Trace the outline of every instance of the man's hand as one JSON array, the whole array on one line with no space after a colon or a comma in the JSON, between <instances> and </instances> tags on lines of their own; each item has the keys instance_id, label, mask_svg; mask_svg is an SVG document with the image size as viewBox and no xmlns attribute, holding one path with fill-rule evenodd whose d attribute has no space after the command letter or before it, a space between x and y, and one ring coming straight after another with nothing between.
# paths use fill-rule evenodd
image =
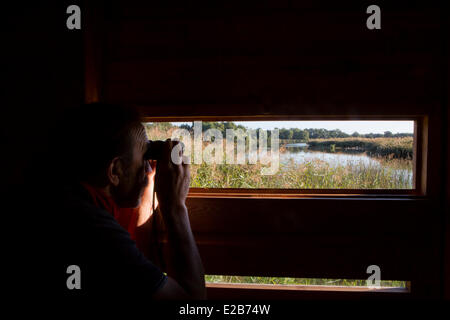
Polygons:
<instances>
[{"instance_id":1,"label":"man's hand","mask_svg":"<svg viewBox=\"0 0 450 320\"><path fill-rule=\"evenodd\" d=\"M182 146L179 141L173 141L168 138L165 142L161 159L157 163L157 167L155 181L155 189L161 209L170 213L174 207L181 207L185 206L185 201L189 190L190 174L189 165L185 163L175 164L174 162L180 162L182 158L184 160Z\"/></svg>"},{"instance_id":2,"label":"man's hand","mask_svg":"<svg viewBox=\"0 0 450 320\"><path fill-rule=\"evenodd\" d=\"M148 184L144 191L141 201L140 205L137 209L138 214L137 223L137 227L144 225L149 219L153 213L153 209L158 206L158 202L156 198L154 199L153 198L155 179L156 160L149 160L149 169L147 172ZM155 200L155 205L152 201Z\"/></svg>"},{"instance_id":3,"label":"man's hand","mask_svg":"<svg viewBox=\"0 0 450 320\"><path fill-rule=\"evenodd\" d=\"M168 280L165 285L155 293L154 298L161 299L184 299L188 298L195 299L204 299L206 295L204 275L204 271L198 249L194 239L190 225L188 213L185 203L189 188L190 178L189 165L180 161L184 160L180 142L167 139L165 142L161 159L157 163L155 182L155 188L161 212L168 232L170 252L168 260Z\"/></svg>"}]
</instances>

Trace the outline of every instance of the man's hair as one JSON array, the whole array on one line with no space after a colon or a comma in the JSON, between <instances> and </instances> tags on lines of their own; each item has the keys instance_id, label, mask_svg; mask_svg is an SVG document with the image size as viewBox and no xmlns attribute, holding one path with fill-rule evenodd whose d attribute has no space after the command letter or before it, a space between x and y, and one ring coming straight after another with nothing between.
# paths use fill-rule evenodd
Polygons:
<instances>
[{"instance_id":1,"label":"man's hair","mask_svg":"<svg viewBox=\"0 0 450 320\"><path fill-rule=\"evenodd\" d=\"M97 186L105 186L108 182L106 172L110 163L115 157L120 156L126 161L131 159L133 143L132 132L141 126L141 119L140 115L135 108L127 107L121 105L100 103L95 103L91 104L85 104L66 113L64 122L61 127L63 132L58 133L64 137L64 139L59 139L60 149L64 158L59 160L65 161L71 167L64 169L72 180L87 182Z\"/></svg>"}]
</instances>

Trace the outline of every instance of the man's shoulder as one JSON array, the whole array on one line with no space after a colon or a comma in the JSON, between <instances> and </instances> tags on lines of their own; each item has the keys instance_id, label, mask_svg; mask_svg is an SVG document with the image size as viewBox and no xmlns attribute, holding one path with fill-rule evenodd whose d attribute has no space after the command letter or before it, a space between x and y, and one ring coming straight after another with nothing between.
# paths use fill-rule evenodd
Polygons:
<instances>
[{"instance_id":1,"label":"man's shoulder","mask_svg":"<svg viewBox=\"0 0 450 320\"><path fill-rule=\"evenodd\" d=\"M128 233L109 212L94 205L89 192L79 185L65 187L63 200L67 219L64 228L66 233L64 237L68 244L66 261L79 261L84 272L86 284L94 291L99 290L103 292L117 292L121 288L132 288L137 290L144 289L148 292L153 292L165 279L164 274L142 255Z\"/></svg>"},{"instance_id":2,"label":"man's shoulder","mask_svg":"<svg viewBox=\"0 0 450 320\"><path fill-rule=\"evenodd\" d=\"M111 213L102 208L96 206L91 199L89 193L81 186L69 186L64 190L63 205L63 209L60 214L65 216L61 218L61 229L64 234L62 237L72 247L76 250L86 254L99 255L111 254L119 249L134 246L134 242L127 231L118 223Z\"/></svg>"},{"instance_id":3,"label":"man's shoulder","mask_svg":"<svg viewBox=\"0 0 450 320\"><path fill-rule=\"evenodd\" d=\"M65 228L72 237L79 238L81 237L86 238L107 239L111 240L111 238L129 241L129 236L124 228L123 229L111 213L102 208L96 206L93 202L90 195L85 188L81 185L69 185L64 187L62 201L62 211Z\"/></svg>"},{"instance_id":4,"label":"man's shoulder","mask_svg":"<svg viewBox=\"0 0 450 320\"><path fill-rule=\"evenodd\" d=\"M116 221L113 217L109 212L104 209L98 207L94 204L90 195L86 189L80 184L71 184L63 186L62 191L61 203L65 211L71 214L75 214L75 217L79 219L100 217L105 219L109 221Z\"/></svg>"}]
</instances>

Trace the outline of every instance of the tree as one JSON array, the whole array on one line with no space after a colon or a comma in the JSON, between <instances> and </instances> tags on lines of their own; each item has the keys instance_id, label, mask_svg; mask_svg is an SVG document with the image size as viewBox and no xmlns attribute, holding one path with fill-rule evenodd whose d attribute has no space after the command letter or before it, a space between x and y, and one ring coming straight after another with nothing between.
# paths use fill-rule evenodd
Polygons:
<instances>
[{"instance_id":1,"label":"tree","mask_svg":"<svg viewBox=\"0 0 450 320\"><path fill-rule=\"evenodd\" d=\"M190 132L191 132L192 128L193 127L187 124L183 124L179 126L180 129L184 129Z\"/></svg>"},{"instance_id":2,"label":"tree","mask_svg":"<svg viewBox=\"0 0 450 320\"><path fill-rule=\"evenodd\" d=\"M290 129L282 128L281 130L280 128L279 134L279 138L282 139L292 139L293 133Z\"/></svg>"},{"instance_id":3,"label":"tree","mask_svg":"<svg viewBox=\"0 0 450 320\"><path fill-rule=\"evenodd\" d=\"M303 135L302 140L306 142L309 141L309 132L305 130L302 130Z\"/></svg>"},{"instance_id":4,"label":"tree","mask_svg":"<svg viewBox=\"0 0 450 320\"><path fill-rule=\"evenodd\" d=\"M294 139L298 140L302 139L302 130L298 129L300 128L295 128L293 129L292 130L293 134L292 135L292 139Z\"/></svg>"}]
</instances>

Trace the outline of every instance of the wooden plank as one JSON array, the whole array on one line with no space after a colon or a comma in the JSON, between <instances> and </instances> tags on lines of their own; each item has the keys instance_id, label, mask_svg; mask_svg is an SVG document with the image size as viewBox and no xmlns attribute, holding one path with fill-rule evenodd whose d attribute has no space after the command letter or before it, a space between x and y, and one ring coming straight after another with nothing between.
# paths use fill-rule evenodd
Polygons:
<instances>
[{"instance_id":1,"label":"wooden plank","mask_svg":"<svg viewBox=\"0 0 450 320\"><path fill-rule=\"evenodd\" d=\"M103 17L102 7L97 3L89 2L85 11L86 15L83 21L87 21L83 27L87 31L83 33L84 39L84 66L85 102L88 103L98 102L103 98L102 93L103 87L102 78L105 74L102 74L104 58L104 48L101 44L105 34L104 29L105 25Z\"/></svg>"},{"instance_id":2,"label":"wooden plank","mask_svg":"<svg viewBox=\"0 0 450 320\"><path fill-rule=\"evenodd\" d=\"M375 300L379 299L386 300L405 300L410 299L414 296L406 292L401 292L385 291L383 292L357 291L315 290L278 290L264 289L244 288L233 288L207 285L207 296L209 300L279 300L336 300Z\"/></svg>"},{"instance_id":3,"label":"wooden plank","mask_svg":"<svg viewBox=\"0 0 450 320\"><path fill-rule=\"evenodd\" d=\"M270 73L283 75L290 77L298 73L298 78L305 77L317 78L319 70L325 75L329 75L333 78L338 76L343 77L347 74L352 74L357 77L361 77L364 72L371 76L376 76L380 79L384 78L383 74L388 74L397 80L407 75L411 77L426 76L437 76L434 68L438 66L429 60L438 57L431 54L420 54L407 56L398 55L387 59L376 55L360 56L359 58L334 56L334 57L317 55L313 56L303 56L291 57L287 56L249 57L218 57L174 60L176 59L154 59L111 62L108 67L109 82L140 81L150 80L155 75L192 73L199 76L206 72L215 72L217 77L229 77L236 73L242 72L249 75L262 75Z\"/></svg>"},{"instance_id":4,"label":"wooden plank","mask_svg":"<svg viewBox=\"0 0 450 320\"><path fill-rule=\"evenodd\" d=\"M312 235L297 239L293 238L288 242L280 242L275 239L272 243L278 246L272 245L268 242L261 242L259 247L248 247L244 243L232 245L209 245L198 243L199 248L206 274L218 275L280 277L343 279L366 279L369 275L365 272L370 265L376 265L381 268L382 280L394 280L411 281L415 289L419 288L419 283L429 281L427 277L428 271L424 271L424 266L416 261L426 258L429 264L436 264L436 257L422 253L416 253L408 249L408 244L414 244L418 242L412 242L413 237L405 237L401 239L390 238L392 244L385 243L381 246L374 241L362 241L360 245L348 246L333 245L339 237L331 238L326 242L319 242L323 246L302 244L316 240ZM427 250L433 243L427 241L424 245L418 246L416 250ZM165 254L167 254L166 244L162 244ZM354 237L352 243L362 239ZM382 241L387 238L380 237L376 239Z\"/></svg>"},{"instance_id":5,"label":"wooden plank","mask_svg":"<svg viewBox=\"0 0 450 320\"><path fill-rule=\"evenodd\" d=\"M404 293L408 292L410 291L406 288L389 287L371 288L363 286L341 286L319 285L282 285L260 284L231 283L230 283L206 283L207 288L241 289L260 290L266 290L283 291L287 290L294 291L325 291L348 292L381 292Z\"/></svg>"},{"instance_id":6,"label":"wooden plank","mask_svg":"<svg viewBox=\"0 0 450 320\"><path fill-rule=\"evenodd\" d=\"M438 238L429 235L438 234L439 226L439 212L432 209L430 202L412 202L410 206L405 206L392 201L392 207L386 202L384 208L374 201L369 205L356 204L351 201L346 204L318 200L297 205L281 200L281 206L260 203L227 199L230 205L224 205L220 202L209 205L192 203L194 199L188 199L191 224L205 267L207 274L325 278L366 279L366 267L372 264L378 264L382 270L382 280L411 280L417 289L417 282L427 277L425 264L433 265L437 263L438 256L433 248L438 246ZM167 244L164 239L164 232L160 243L167 251ZM367 208L363 213L360 208ZM426 215L426 207L429 211Z\"/></svg>"},{"instance_id":7,"label":"wooden plank","mask_svg":"<svg viewBox=\"0 0 450 320\"><path fill-rule=\"evenodd\" d=\"M414 189L253 189L225 188L221 189L217 188L190 188L189 197L194 198L271 198L275 199L286 198L327 198L334 197L339 198L343 197L362 198L406 198L414 196L420 196L424 194Z\"/></svg>"},{"instance_id":8,"label":"wooden plank","mask_svg":"<svg viewBox=\"0 0 450 320\"><path fill-rule=\"evenodd\" d=\"M212 101L223 103L232 102L247 103L270 99L275 101L302 105L312 109L324 104L337 104L364 103L370 95L372 103L397 105L402 104L397 110L401 113L411 104L428 103L438 96L435 84L438 67L435 59L440 47L440 26L439 11L408 6L406 11L385 11L384 18L386 25L382 33L368 33L366 29L360 26L364 13L358 13L360 8L348 11L331 6L328 11L278 10L254 11L250 10L223 12L220 16L195 14L195 10L188 5L172 12L164 6L155 6L141 2L126 5L125 12L130 8L141 8L138 15L125 18L127 14L109 18L108 48L105 52L107 61L105 89L106 101L146 105L162 103L198 103ZM118 14L124 4L119 2L114 5ZM167 12L157 19L154 13L159 11Z\"/></svg>"},{"instance_id":9,"label":"wooden plank","mask_svg":"<svg viewBox=\"0 0 450 320\"><path fill-rule=\"evenodd\" d=\"M381 231L395 233L405 230L415 231L419 226L415 225L425 213L433 207L433 203L426 200L401 200L389 199L385 200L373 199L354 199L350 198L336 199L244 199L236 198L232 199L220 198L188 198L187 203L190 213L193 230L201 232L225 232L229 231L250 233L267 232L295 232L324 233L333 232L338 225L338 230L354 232L356 226L366 226L358 230L364 233L377 233ZM433 212L426 214L429 218L433 217Z\"/></svg>"},{"instance_id":10,"label":"wooden plank","mask_svg":"<svg viewBox=\"0 0 450 320\"><path fill-rule=\"evenodd\" d=\"M293 102L273 101L270 97L265 101L263 97L238 103L230 100L229 103L207 102L181 103L175 99L174 103L158 103L140 104L124 103L136 106L145 117L145 121L192 121L196 120L211 121L232 121L238 119L243 121L284 120L317 120L321 119L329 120L408 120L425 115L440 106L436 101L414 101L409 104L387 102L380 104L374 103L369 99L363 103L348 102L344 103L328 103L324 102L315 104L299 100Z\"/></svg>"},{"instance_id":11,"label":"wooden plank","mask_svg":"<svg viewBox=\"0 0 450 320\"><path fill-rule=\"evenodd\" d=\"M213 2L204 0L195 2L173 1L169 3L160 2L150 2L142 0L134 0L132 1L116 1L112 3L111 15L117 17L128 19L138 19L142 17L161 18L169 16L191 16L198 18L212 16L219 16L224 13L247 14L260 14L266 12L288 11L313 12L331 12L340 13L351 12L356 13L360 12L364 13L366 7L359 2L355 1L348 1L344 3L338 3L331 1L295 0L295 1L280 0L274 1L262 0L237 1ZM415 13L434 12L442 8L442 3L418 1L413 2L409 1L397 1L391 2L383 3L383 9L387 12L402 14L407 13Z\"/></svg>"},{"instance_id":12,"label":"wooden plank","mask_svg":"<svg viewBox=\"0 0 450 320\"><path fill-rule=\"evenodd\" d=\"M300 97L303 103L318 101L322 103L336 103L350 99L361 102L368 96L381 103L394 102L412 103L418 100L425 101L436 96L433 86L426 86L434 81L435 59L425 56L439 51L439 21L434 14L417 12L413 14L387 15L387 27L383 34L368 33L364 28L359 28L361 17L354 13L293 13L286 11L249 16L232 15L225 23L224 18L173 17L165 17L161 20L145 20L113 21L110 30L111 46L108 50L108 61L117 61L107 66L106 99L112 102L143 104L181 100L192 102L243 99L265 95L294 99ZM311 32L311 23L320 25ZM412 59L417 54L426 54L422 58ZM136 61L123 61L127 57ZM159 58L152 62L150 57Z\"/></svg>"},{"instance_id":13,"label":"wooden plank","mask_svg":"<svg viewBox=\"0 0 450 320\"><path fill-rule=\"evenodd\" d=\"M196 18L191 16L181 17L168 17L158 20L148 18L136 20L123 20L117 19L112 21L109 28L111 36L117 46L166 46L173 47L182 44L188 47L205 48L254 48L265 49L277 46L282 50L293 49L301 47L312 48L328 43L334 43L349 44L353 41L362 41L356 45L351 46L356 50L360 48L379 50L387 47L377 48L377 45L389 43L395 47L416 48L426 48L422 45L427 43L432 44L434 39L438 39L437 35L426 37L439 29L439 23L438 16L428 16L424 14L406 16L383 14L383 28L381 32L375 33L367 30L365 23L366 15L362 12L355 14L345 14L321 12L314 14L307 12L287 12L279 13L271 11L260 15L239 15L235 13L218 17ZM390 41L398 39L400 42L394 44ZM417 41L411 41L413 37L413 30ZM337 50L347 48L333 48Z\"/></svg>"},{"instance_id":14,"label":"wooden plank","mask_svg":"<svg viewBox=\"0 0 450 320\"><path fill-rule=\"evenodd\" d=\"M446 150L445 155L445 164L446 176L444 196L445 202L444 206L445 206L444 214L445 218L445 230L444 237L445 235L444 256L444 293L445 299L450 300L450 166L450 114L450 65L448 61L448 56L450 48L449 32L448 31L449 24L447 19L445 26L446 30L445 54L447 57L446 63L447 70L445 78L446 84L444 88L446 91L443 106L445 116L443 118L446 122L444 126L446 133L446 142L445 146Z\"/></svg>"},{"instance_id":15,"label":"wooden plank","mask_svg":"<svg viewBox=\"0 0 450 320\"><path fill-rule=\"evenodd\" d=\"M211 72L167 73L160 77L157 73L145 72L141 69L133 78L131 73L124 77L124 81L118 82L107 82L105 89L105 100L110 102L148 105L165 103L208 103L214 101L221 103L235 103L258 102L266 96L276 103L290 104L294 114L298 113L301 109L314 110L318 105L331 104L363 104L370 100L370 103L387 104L398 104L397 109L390 111L396 113L407 112L409 105L436 101L438 89L432 85L437 80L432 77L396 77L388 78L389 74L355 74L351 76L330 76L326 78L319 76L292 75L286 72L259 72L253 73L243 71L239 74L222 73L221 75ZM381 78L376 82L367 81L372 76ZM403 83L401 87L397 87L399 83ZM145 81L138 80L145 77Z\"/></svg>"}]
</instances>

